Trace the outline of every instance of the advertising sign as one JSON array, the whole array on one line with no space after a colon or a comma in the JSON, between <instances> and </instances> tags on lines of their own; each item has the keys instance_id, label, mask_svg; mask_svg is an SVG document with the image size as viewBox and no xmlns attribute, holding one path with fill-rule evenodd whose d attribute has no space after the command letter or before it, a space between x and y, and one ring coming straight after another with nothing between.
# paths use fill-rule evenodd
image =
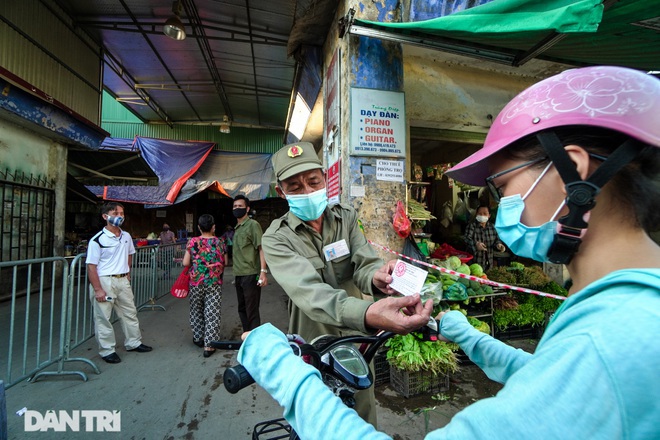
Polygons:
<instances>
[{"instance_id":1,"label":"advertising sign","mask_svg":"<svg viewBox=\"0 0 660 440\"><path fill-rule=\"evenodd\" d=\"M351 88L351 136L350 155L364 156L405 157L406 143L406 127L404 93L371 89Z\"/></svg>"},{"instance_id":2,"label":"advertising sign","mask_svg":"<svg viewBox=\"0 0 660 440\"><path fill-rule=\"evenodd\" d=\"M376 176L377 180L400 182L404 182L404 161L384 160L377 160L376 172Z\"/></svg>"}]
</instances>

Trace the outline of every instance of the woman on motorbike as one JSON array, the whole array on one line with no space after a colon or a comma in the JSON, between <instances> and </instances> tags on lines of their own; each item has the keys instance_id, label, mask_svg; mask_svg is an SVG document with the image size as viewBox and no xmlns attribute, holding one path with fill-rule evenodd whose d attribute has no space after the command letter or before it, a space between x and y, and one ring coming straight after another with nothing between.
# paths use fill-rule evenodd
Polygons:
<instances>
[{"instance_id":1,"label":"woman on motorbike","mask_svg":"<svg viewBox=\"0 0 660 440\"><path fill-rule=\"evenodd\" d=\"M492 379L505 385L495 397L481 400L461 411L446 426L428 434L427 438L521 438L660 438L660 389L657 385L660 344L655 340L660 332L660 247L648 235L660 225L660 80L640 72L620 67L600 66L569 70L535 84L513 99L495 119L482 149L449 170L448 176L471 185L488 186L500 204L495 225L500 238L518 256L567 265L573 284L568 296L549 324L534 354L524 353L472 328L459 311L444 312L439 315L441 336L456 343ZM284 335L270 326L262 326L247 336L238 358L256 380L282 404L287 419L302 438L386 438L345 406L321 383L316 370L293 355Z\"/></svg>"}]
</instances>

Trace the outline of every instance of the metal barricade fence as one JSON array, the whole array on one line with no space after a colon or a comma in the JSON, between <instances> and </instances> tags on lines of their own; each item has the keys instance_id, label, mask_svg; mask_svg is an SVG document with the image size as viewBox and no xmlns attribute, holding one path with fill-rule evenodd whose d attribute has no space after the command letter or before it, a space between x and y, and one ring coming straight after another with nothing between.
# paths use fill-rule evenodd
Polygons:
<instances>
[{"instance_id":1,"label":"metal barricade fence","mask_svg":"<svg viewBox=\"0 0 660 440\"><path fill-rule=\"evenodd\" d=\"M0 322L0 349L3 354L0 360L6 389L27 378L34 380L47 373L41 370L58 363L57 371L50 371L46 374L80 374L86 381L85 373L78 371L64 371L65 354L68 341L66 336L68 323L69 293L68 285L69 265L65 258L61 257L44 258L0 263L0 284L11 287L11 293L9 307L2 307L1 311L3 318ZM98 371L92 361L84 360L89 363ZM9 276L9 281L1 279Z\"/></svg>"},{"instance_id":2,"label":"metal barricade fence","mask_svg":"<svg viewBox=\"0 0 660 440\"><path fill-rule=\"evenodd\" d=\"M159 246L145 246L141 247L136 247L136 253L132 256L131 277L131 286L133 291L135 304L139 311L146 305L151 305L153 309L158 308L164 310L164 307L155 305L159 250Z\"/></svg>"},{"instance_id":3,"label":"metal barricade fence","mask_svg":"<svg viewBox=\"0 0 660 440\"><path fill-rule=\"evenodd\" d=\"M77 347L94 336L93 306L90 299L90 290L87 269L85 263L86 253L76 255L71 263L69 274L69 307L70 311L69 316L69 336L70 350Z\"/></svg>"},{"instance_id":4,"label":"metal barricade fence","mask_svg":"<svg viewBox=\"0 0 660 440\"><path fill-rule=\"evenodd\" d=\"M131 282L135 298L135 304L139 311L146 309L165 309L162 305L156 304L156 301L169 293L174 282L181 272L182 268L181 263L185 250L186 242L172 244L137 247L136 252L133 256L131 272Z\"/></svg>"},{"instance_id":5,"label":"metal barricade fence","mask_svg":"<svg viewBox=\"0 0 660 440\"><path fill-rule=\"evenodd\" d=\"M89 359L69 356L71 351L94 336L93 311L85 262L86 254L79 254L69 263L64 257L56 257L0 263L0 286L11 286L11 296L9 301L0 305L0 380L4 381L4 388L9 388L23 380L35 381L44 376L57 375L78 375L87 381L86 373L76 370L67 371L64 367L65 362L79 361L89 364L96 374L101 374L96 365ZM131 281L136 307L139 311L146 308L166 310L163 306L155 303L158 299L168 294L174 282L182 270L181 261L185 251L185 242L170 245L137 247L132 260ZM42 371L48 367L57 363L57 371Z\"/></svg>"}]
</instances>

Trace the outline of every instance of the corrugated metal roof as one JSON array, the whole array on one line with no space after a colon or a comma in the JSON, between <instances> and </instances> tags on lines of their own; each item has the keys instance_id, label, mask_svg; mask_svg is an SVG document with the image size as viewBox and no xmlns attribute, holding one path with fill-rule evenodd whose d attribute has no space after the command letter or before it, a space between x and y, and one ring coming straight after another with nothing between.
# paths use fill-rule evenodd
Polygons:
<instances>
[{"instance_id":1,"label":"corrugated metal roof","mask_svg":"<svg viewBox=\"0 0 660 440\"><path fill-rule=\"evenodd\" d=\"M186 38L180 42L169 38L162 33L164 22L173 15L173 2L169 0L138 0L126 1L106 0L55 0L69 13L75 25L83 29L103 44L105 56L103 77L104 87L115 97L122 99L145 121L175 123L218 123L226 116L235 123L266 128L285 128L296 62L287 55L287 40L294 21L296 0L247 1L243 0L180 0L181 10L180 19L185 28Z\"/></svg>"},{"instance_id":2,"label":"corrugated metal roof","mask_svg":"<svg viewBox=\"0 0 660 440\"><path fill-rule=\"evenodd\" d=\"M274 153L283 146L283 141L284 130L276 130L239 127L232 127L229 134L220 133L218 126L204 125L175 125L171 128L163 124L153 124L102 122L102 128L110 133L115 138L131 138L138 136L166 139L181 140L207 141L217 143L216 150L250 153Z\"/></svg>"},{"instance_id":3,"label":"corrugated metal roof","mask_svg":"<svg viewBox=\"0 0 660 440\"><path fill-rule=\"evenodd\" d=\"M275 153L282 145L284 130L258 129L233 126L229 134L219 133L219 125L191 125L177 124L172 127L162 124L143 124L121 104L115 101L111 95L104 93L102 121L102 126L110 133L112 138L132 138L136 135L163 139L208 141L217 143L216 150L252 153Z\"/></svg>"}]
</instances>

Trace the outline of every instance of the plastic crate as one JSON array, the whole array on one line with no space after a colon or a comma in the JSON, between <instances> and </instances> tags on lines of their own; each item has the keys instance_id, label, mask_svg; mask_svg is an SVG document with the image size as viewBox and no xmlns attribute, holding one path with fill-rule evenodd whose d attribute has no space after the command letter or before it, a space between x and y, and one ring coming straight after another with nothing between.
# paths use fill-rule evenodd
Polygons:
<instances>
[{"instance_id":1,"label":"plastic crate","mask_svg":"<svg viewBox=\"0 0 660 440\"><path fill-rule=\"evenodd\" d=\"M377 352L373 359L374 367L374 385L376 386L390 382L390 367L386 357L388 348L382 347Z\"/></svg>"},{"instance_id":2,"label":"plastic crate","mask_svg":"<svg viewBox=\"0 0 660 440\"><path fill-rule=\"evenodd\" d=\"M397 392L406 398L426 393L432 393L447 392L450 386L449 375L437 375L429 371L407 372L390 366L390 386Z\"/></svg>"},{"instance_id":3,"label":"plastic crate","mask_svg":"<svg viewBox=\"0 0 660 440\"><path fill-rule=\"evenodd\" d=\"M503 331L495 329L495 338L500 340L521 339L539 339L543 332L543 325L538 325L534 326L528 325L527 326L515 327L510 327Z\"/></svg>"}]
</instances>

